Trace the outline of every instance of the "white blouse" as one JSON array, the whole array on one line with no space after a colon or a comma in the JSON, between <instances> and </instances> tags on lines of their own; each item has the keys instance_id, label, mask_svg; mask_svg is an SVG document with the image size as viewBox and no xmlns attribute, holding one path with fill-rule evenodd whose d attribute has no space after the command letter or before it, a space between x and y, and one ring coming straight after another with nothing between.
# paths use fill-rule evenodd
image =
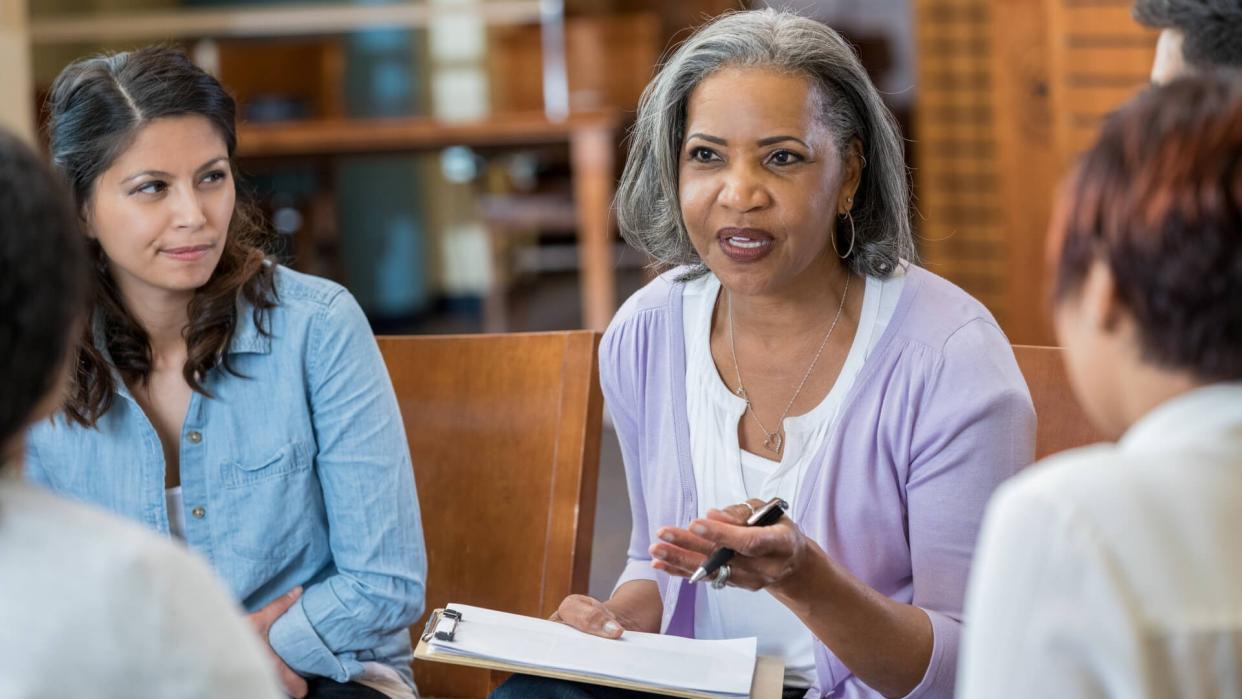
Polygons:
<instances>
[{"instance_id":1,"label":"white blouse","mask_svg":"<svg viewBox=\"0 0 1242 699\"><path fill-rule=\"evenodd\" d=\"M268 652L205 561L139 526L89 506L71 502L17 479L16 474L0 474L0 639L0 697L97 697L103 699L144 696L179 699L206 697L283 698Z\"/></svg>"},{"instance_id":2,"label":"white blouse","mask_svg":"<svg viewBox=\"0 0 1242 699\"><path fill-rule=\"evenodd\" d=\"M870 352L886 330L905 282L902 266L888 279L867 278L857 332L840 374L825 398L808 413L784 418L785 442L781 461L741 450L738 435L739 421L745 417L746 401L730 391L719 375L710 350L710 337L713 313L721 287L719 280L710 274L687 283L683 292L684 328L687 358L686 390L691 456L701 517L710 509L738 503L750 498L768 499L779 496L792 504L809 463L822 446L840 408ZM767 592L756 593L731 587L716 591L703 584L696 594L695 637L711 639L757 637L759 654L783 657L785 664L785 685L792 687L810 687L815 683L814 637L800 620ZM796 521L798 512L789 513Z\"/></svg>"},{"instance_id":3,"label":"white blouse","mask_svg":"<svg viewBox=\"0 0 1242 699\"><path fill-rule=\"evenodd\" d=\"M966 602L967 622L961 646L958 696L967 699L1058 697L1068 699L1105 698L1242 697L1242 437L1242 382L1201 388L1168 401L1137 421L1117 444L1103 444L1056 454L1007 482L995 494L985 518Z\"/></svg>"}]
</instances>

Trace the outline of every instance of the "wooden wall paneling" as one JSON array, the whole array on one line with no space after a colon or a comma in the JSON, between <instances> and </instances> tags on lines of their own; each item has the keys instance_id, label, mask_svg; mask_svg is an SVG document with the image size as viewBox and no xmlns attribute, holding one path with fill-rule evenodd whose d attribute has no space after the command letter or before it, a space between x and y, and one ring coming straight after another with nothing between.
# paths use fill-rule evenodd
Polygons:
<instances>
[{"instance_id":1,"label":"wooden wall paneling","mask_svg":"<svg viewBox=\"0 0 1242 699\"><path fill-rule=\"evenodd\" d=\"M989 97L994 81L991 57L991 3L987 0L914 0L919 92L913 127L917 216L915 221L923 263L928 269L955 282L984 303L1005 323L1007 286L1005 262L1008 252L1000 206L994 108Z\"/></svg>"},{"instance_id":2,"label":"wooden wall paneling","mask_svg":"<svg viewBox=\"0 0 1242 699\"><path fill-rule=\"evenodd\" d=\"M1048 345L1056 344L1045 301L1046 257L1046 233L1059 170L1049 88L1048 45L1044 0L1011 0L993 5L991 69L996 77L990 101L995 117L995 134L997 143L999 207L1006 240L1004 309L1006 318L1005 331L1013 343Z\"/></svg>"},{"instance_id":3,"label":"wooden wall paneling","mask_svg":"<svg viewBox=\"0 0 1242 699\"><path fill-rule=\"evenodd\" d=\"M1046 311L1046 232L1056 186L1076 154L1093 142L1100 120L1147 83L1156 35L1130 18L1130 0L914 0L919 58L919 94L915 122L916 201L921 248L926 267L958 284L990 308L1014 343L1051 344L1055 342Z\"/></svg>"},{"instance_id":4,"label":"wooden wall paneling","mask_svg":"<svg viewBox=\"0 0 1242 699\"><path fill-rule=\"evenodd\" d=\"M1050 82L1057 150L1062 168L1067 170L1076 156L1093 142L1101 119L1148 84L1157 33L1135 22L1130 13L1132 0L1045 0L1049 42Z\"/></svg>"}]
</instances>

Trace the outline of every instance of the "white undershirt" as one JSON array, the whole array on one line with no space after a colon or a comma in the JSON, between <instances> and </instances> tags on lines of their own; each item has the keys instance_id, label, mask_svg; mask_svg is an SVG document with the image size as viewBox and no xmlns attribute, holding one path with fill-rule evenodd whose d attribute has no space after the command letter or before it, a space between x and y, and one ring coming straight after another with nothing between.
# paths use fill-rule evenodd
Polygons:
<instances>
[{"instance_id":1,"label":"white undershirt","mask_svg":"<svg viewBox=\"0 0 1242 699\"><path fill-rule=\"evenodd\" d=\"M185 542L186 520L182 489L181 486L166 489L165 493L166 505L170 534L175 538Z\"/></svg>"},{"instance_id":2,"label":"white undershirt","mask_svg":"<svg viewBox=\"0 0 1242 699\"><path fill-rule=\"evenodd\" d=\"M807 467L824 444L840 406L852 386L867 357L887 328L904 283L903 266L887 280L867 277L859 322L853 343L836 382L820 404L805 414L784 419L785 443L780 462L741 450L738 437L739 421L745 417L745 401L730 391L722 380L711 355L710 336L713 313L720 290L719 280L710 274L687 283L683 291L683 329L687 347L686 400L690 428L691 456L701 517L709 509L734 504L750 498L768 499L778 496L793 504ZM796 615L766 592L755 593L732 587L717 591L703 584L696 593L695 637L713 639L757 637L759 654L779 656L785 660L785 686L810 688L815 682L814 637Z\"/></svg>"}]
</instances>

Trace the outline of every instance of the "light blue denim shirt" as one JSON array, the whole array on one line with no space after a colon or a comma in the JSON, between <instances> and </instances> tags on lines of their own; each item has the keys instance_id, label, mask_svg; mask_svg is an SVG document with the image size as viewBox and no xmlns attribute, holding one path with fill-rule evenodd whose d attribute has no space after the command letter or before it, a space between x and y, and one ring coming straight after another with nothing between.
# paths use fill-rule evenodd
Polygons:
<instances>
[{"instance_id":1,"label":"light blue denim shirt","mask_svg":"<svg viewBox=\"0 0 1242 699\"><path fill-rule=\"evenodd\" d=\"M423 613L426 563L419 508L404 428L388 373L364 314L351 295L338 284L277 267L277 306L268 315L269 338L257 330L249 304L240 304L229 360L241 377L216 368L203 381L212 398L193 392L180 436L180 470L188 546L205 556L248 611L255 611L295 586L304 585L302 598L270 628L269 644L294 671L346 682L362 673L364 661L391 665L412 686L409 626ZM94 430L77 426L60 417L36 425L28 435L27 477L67 495L100 505L166 534L170 530L165 501L165 461L157 432L118 376L116 400Z\"/></svg>"}]
</instances>

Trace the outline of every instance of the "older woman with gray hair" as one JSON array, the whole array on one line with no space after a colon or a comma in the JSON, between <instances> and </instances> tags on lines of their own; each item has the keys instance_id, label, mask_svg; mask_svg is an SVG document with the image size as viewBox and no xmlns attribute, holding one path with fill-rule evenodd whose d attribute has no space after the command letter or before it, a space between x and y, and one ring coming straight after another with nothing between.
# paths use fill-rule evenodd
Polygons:
<instances>
[{"instance_id":1,"label":"older woman with gray hair","mask_svg":"<svg viewBox=\"0 0 1242 699\"><path fill-rule=\"evenodd\" d=\"M914 265L906 173L898 130L851 48L835 31L811 20L769 10L727 14L697 31L665 62L641 101L617 204L621 228L631 243L672 269L639 291L620 310L601 342L601 380L625 460L633 522L628 564L608 601L577 595L565 599L554 617L585 632L615 638L630 630L709 638L757 637L760 653L784 659L786 697L953 696L964 587L983 507L996 485L1032 460L1035 422L1029 395L1007 340L988 311L960 289ZM613 697L615 690L517 676L496 696ZM791 503L786 517L769 527L743 527L752 510L773 497ZM706 585L687 580L720 545L738 552Z\"/></svg>"}]
</instances>

